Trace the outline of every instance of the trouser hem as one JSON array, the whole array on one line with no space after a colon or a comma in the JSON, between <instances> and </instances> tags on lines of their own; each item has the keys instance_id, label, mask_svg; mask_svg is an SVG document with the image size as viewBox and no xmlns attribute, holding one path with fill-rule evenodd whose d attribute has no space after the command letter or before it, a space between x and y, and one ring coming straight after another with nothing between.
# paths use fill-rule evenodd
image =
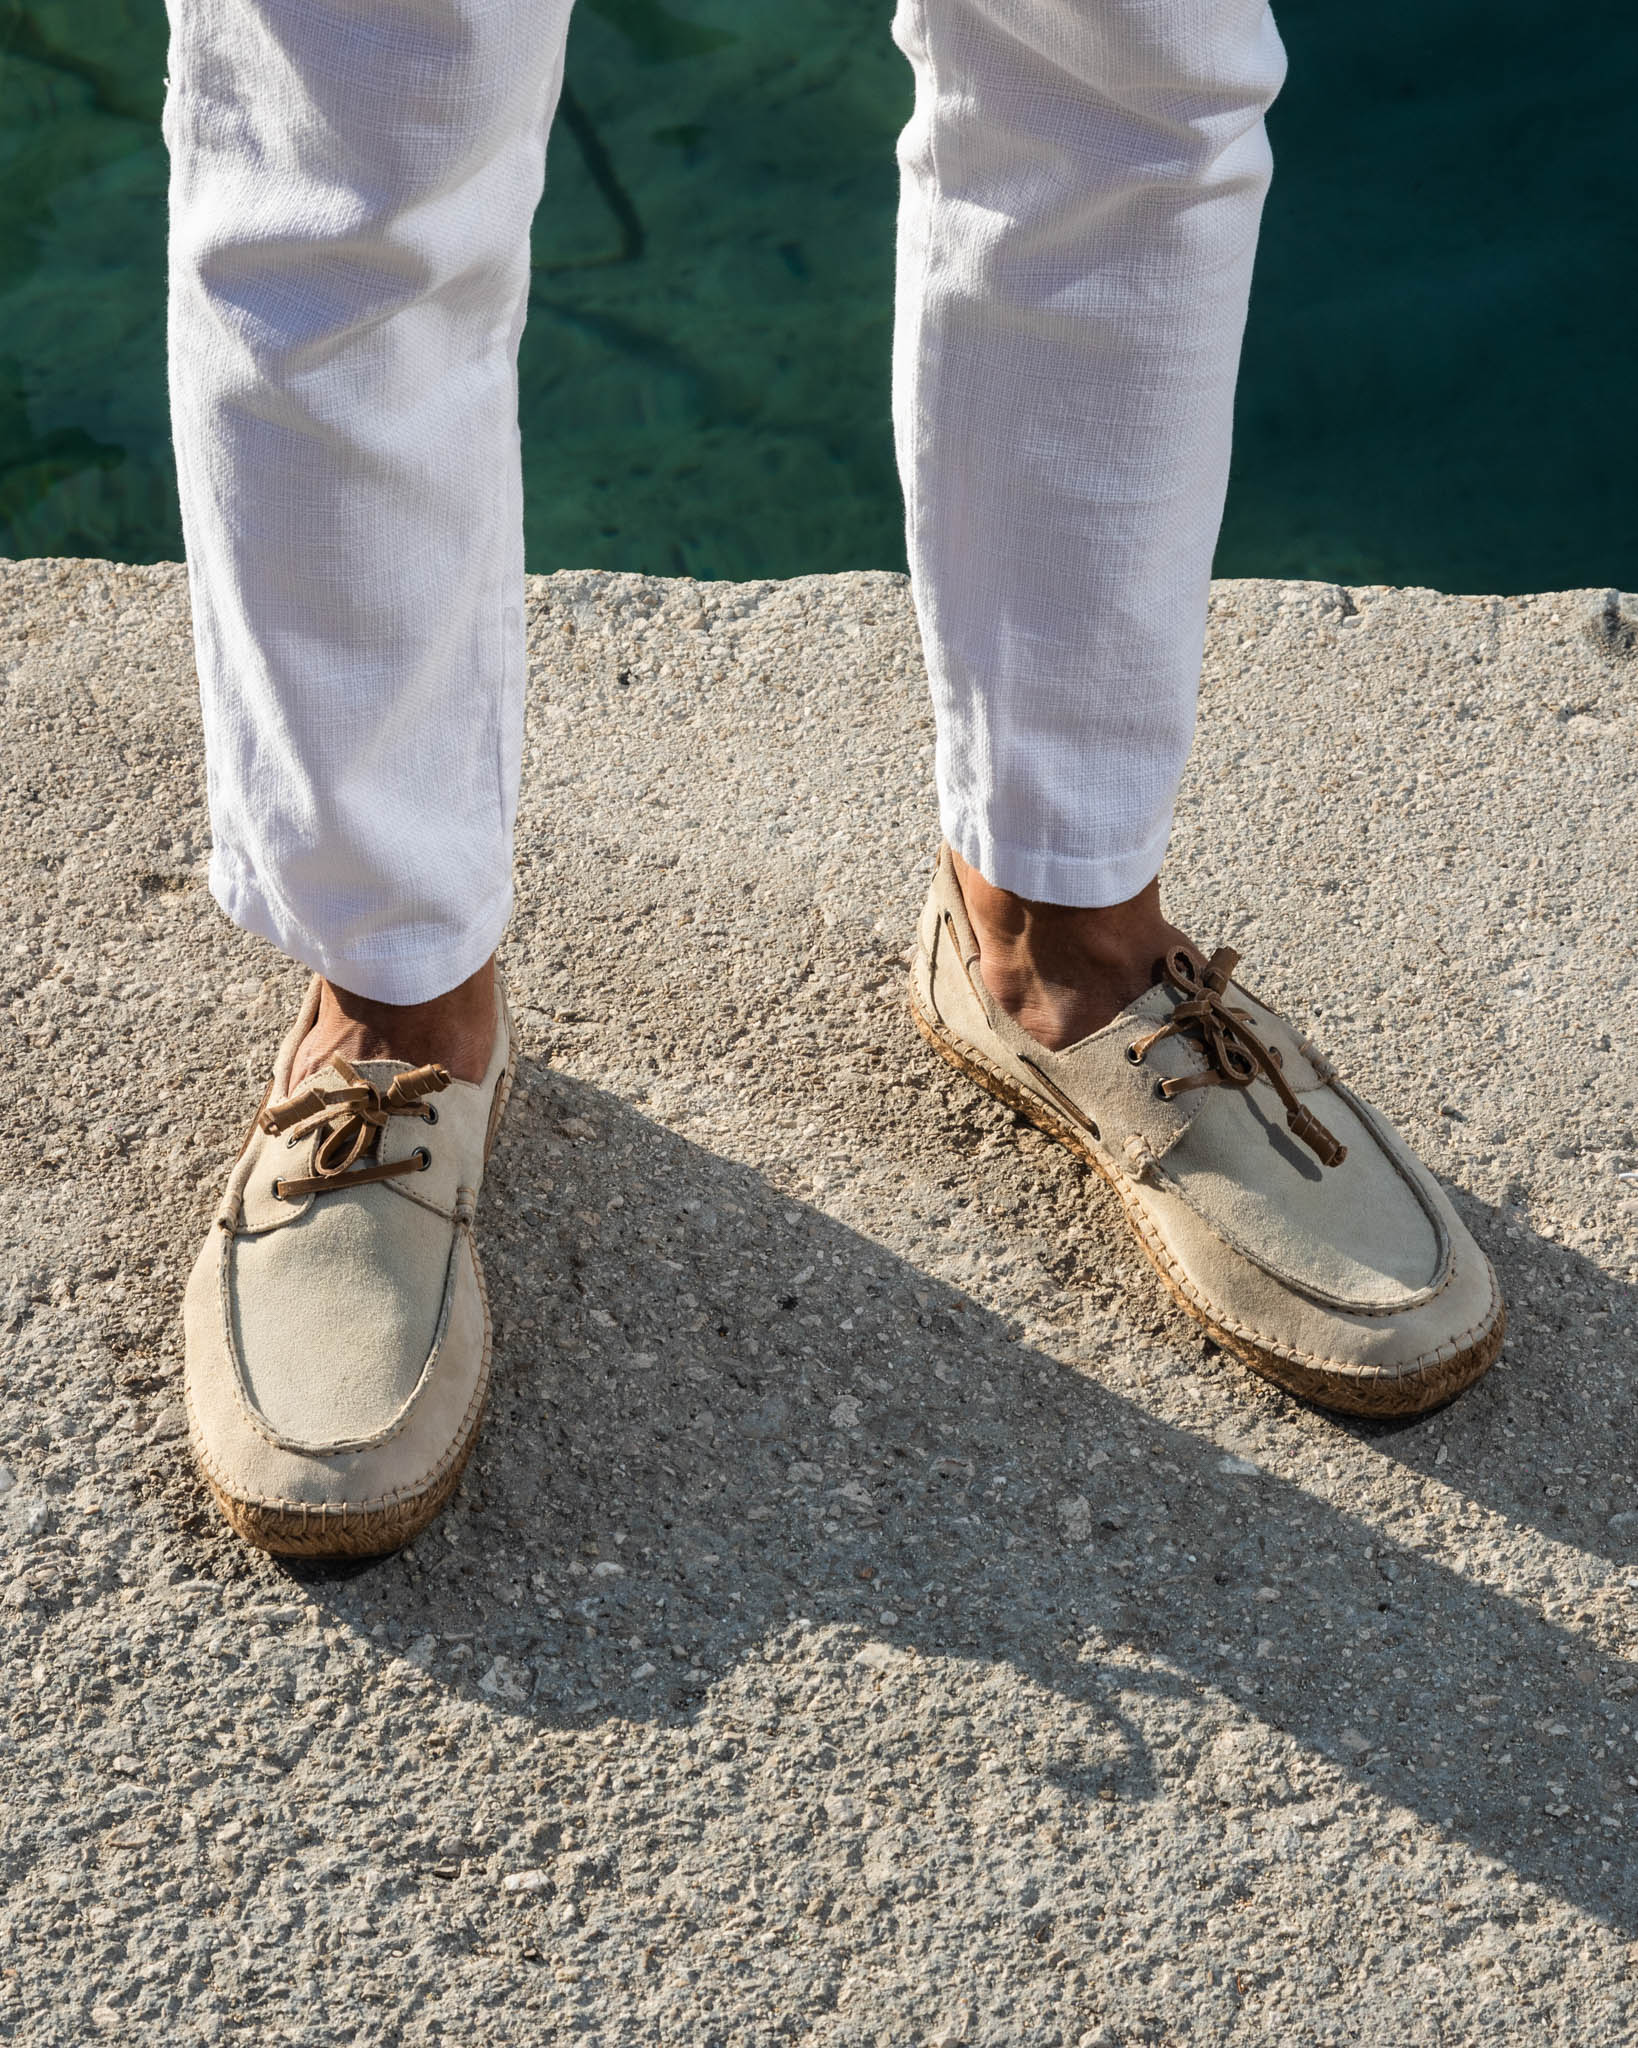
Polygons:
<instances>
[{"instance_id":1,"label":"trouser hem","mask_svg":"<svg viewBox=\"0 0 1638 2048\"><path fill-rule=\"evenodd\" d=\"M1070 907L1105 907L1124 902L1139 893L1161 870L1173 822L1169 812L1157 829L1137 848L1090 858L1074 858L996 840L980 823L949 814L943 820L944 837L951 848L993 886L1032 900Z\"/></svg>"},{"instance_id":2,"label":"trouser hem","mask_svg":"<svg viewBox=\"0 0 1638 2048\"><path fill-rule=\"evenodd\" d=\"M511 878L482 914L475 916L463 937L440 945L410 947L394 953L356 953L324 943L219 850L212 854L208 886L215 901L232 922L339 986L368 1000L398 1005L430 1001L466 981L496 951L514 908Z\"/></svg>"}]
</instances>

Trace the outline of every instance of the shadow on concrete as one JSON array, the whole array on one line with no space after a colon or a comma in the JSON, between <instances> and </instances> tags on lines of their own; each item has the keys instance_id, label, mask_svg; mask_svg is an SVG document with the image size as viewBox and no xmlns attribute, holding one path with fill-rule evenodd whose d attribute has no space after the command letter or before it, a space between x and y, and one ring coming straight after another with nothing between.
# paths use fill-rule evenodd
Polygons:
<instances>
[{"instance_id":1,"label":"shadow on concrete","mask_svg":"<svg viewBox=\"0 0 1638 2048\"><path fill-rule=\"evenodd\" d=\"M1529 1228L1515 1211L1499 1211L1453 1190L1460 1212L1495 1264L1510 1311L1503 1366L1438 1417L1398 1421L1334 1420L1367 1447L1439 1482L1516 1527L1530 1527L1551 1541L1638 1571L1638 1487L1631 1451L1635 1421L1626 1382L1638 1336L1638 1288Z\"/></svg>"},{"instance_id":2,"label":"shadow on concrete","mask_svg":"<svg viewBox=\"0 0 1638 2048\"><path fill-rule=\"evenodd\" d=\"M1572 1903L1638 1934L1638 1873L1617 1808L1632 1795L1603 1740L1633 1716L1638 1666L1544 1619L1537 1602L1454 1571L1347 1508L1254 1467L1018 1339L1001 1320L852 1231L597 1090L525 1060L487 1198L486 1254L497 1337L497 1381L484 1441L456 1505L411 1551L362 1574L296 1570L315 1599L408 1656L431 1634L447 1684L504 1711L563 1726L644 1717L685 1722L733 1662L809 1625L850 1623L838 1659L875 1640L928 1655L998 1663L1086 1709L1087 1752L1042 1760L1042 1771L1075 1798L1142 1802L1156 1792L1156 1766L1121 1702L1150 1687L1196 1698L1216 1691L1349 1774L1362 1796L1405 1808ZM1429 1467L1468 1414L1480 1434L1529 1414L1514 1463L1618 1461L1619 1446L1580 1443L1569 1417L1551 1434L1516 1362L1456 1408L1396 1432L1351 1428L1381 1455ZM1440 1473L1436 1497L1462 1516L1462 1480Z\"/></svg>"}]
</instances>

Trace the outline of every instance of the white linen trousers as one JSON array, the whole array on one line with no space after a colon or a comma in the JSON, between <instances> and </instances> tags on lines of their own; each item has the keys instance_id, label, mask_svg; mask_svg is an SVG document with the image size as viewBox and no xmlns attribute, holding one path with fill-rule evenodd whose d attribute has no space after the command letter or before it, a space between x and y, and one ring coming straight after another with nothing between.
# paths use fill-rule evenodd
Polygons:
<instances>
[{"instance_id":1,"label":"white linen trousers","mask_svg":"<svg viewBox=\"0 0 1638 2048\"><path fill-rule=\"evenodd\" d=\"M207 745L214 894L230 917L348 989L385 1002L425 1001L477 970L509 918L524 686L522 495L515 366L529 283L529 237L561 75L570 0L170 0L170 393ZM936 779L944 835L989 881L1036 899L1083 906L1124 900L1157 874L1192 733L1210 566L1225 492L1235 378L1270 157L1262 118L1284 75L1284 53L1265 0L900 0L893 33L915 70L915 111L902 136L893 409L912 574L937 719Z\"/></svg>"}]
</instances>

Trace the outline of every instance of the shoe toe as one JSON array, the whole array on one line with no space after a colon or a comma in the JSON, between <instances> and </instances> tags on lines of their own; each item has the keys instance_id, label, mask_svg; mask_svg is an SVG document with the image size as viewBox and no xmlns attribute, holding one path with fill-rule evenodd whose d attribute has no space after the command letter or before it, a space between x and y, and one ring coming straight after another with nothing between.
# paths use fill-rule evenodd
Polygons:
<instances>
[{"instance_id":1,"label":"shoe toe","mask_svg":"<svg viewBox=\"0 0 1638 2048\"><path fill-rule=\"evenodd\" d=\"M331 1453L376 1441L396 1426L419 1388L434 1352L449 1289L452 1234L448 1219L408 1200L393 1187L376 1185L314 1203L283 1228L261 1236L238 1236L228 1248L227 1294L231 1317L231 1338L247 1402L274 1437L289 1447Z\"/></svg>"},{"instance_id":2,"label":"shoe toe","mask_svg":"<svg viewBox=\"0 0 1638 2048\"><path fill-rule=\"evenodd\" d=\"M302 1361L295 1353L280 1360L276 1373L263 1361L260 1383L239 1368L224 1306L220 1249L206 1243L183 1303L187 1338L186 1396L194 1454L220 1505L240 1534L263 1548L289 1555L369 1555L396 1548L425 1525L454 1488L476 1436L489 1383L489 1323L481 1276L469 1239L463 1236L441 1262L440 1277L447 1276L432 1334L407 1397L393 1403L420 1345L379 1345L381 1365L373 1400L338 1410L333 1397L350 1370L348 1355L331 1342ZM270 1391L287 1429L306 1425L307 1440L275 1430L254 1397ZM345 1441L334 1436L343 1413L373 1429ZM312 1434L325 1428L332 1434L315 1445Z\"/></svg>"},{"instance_id":3,"label":"shoe toe","mask_svg":"<svg viewBox=\"0 0 1638 2048\"><path fill-rule=\"evenodd\" d=\"M1229 1247L1297 1294L1342 1311L1371 1316L1402 1312L1430 1299L1447 1280L1454 1250L1431 1179L1382 1119L1336 1089L1327 1089L1321 1106L1326 1126L1347 1148L1339 1165L1325 1166L1290 1134L1272 1090L1216 1091L1164 1158L1164 1168L1189 1204Z\"/></svg>"}]
</instances>

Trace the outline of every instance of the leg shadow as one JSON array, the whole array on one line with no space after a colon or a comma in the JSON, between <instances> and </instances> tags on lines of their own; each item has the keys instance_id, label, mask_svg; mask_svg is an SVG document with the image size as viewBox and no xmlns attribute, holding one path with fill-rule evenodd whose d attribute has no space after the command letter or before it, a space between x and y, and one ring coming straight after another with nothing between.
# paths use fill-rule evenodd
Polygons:
<instances>
[{"instance_id":1,"label":"leg shadow","mask_svg":"<svg viewBox=\"0 0 1638 2048\"><path fill-rule=\"evenodd\" d=\"M1150 1800L1158 1775L1128 1708L1147 1691L1165 1693L1182 1712L1223 1695L1357 1784L1626 1932L1638 1932L1638 1870L1627 1851L1637 1673L1617 1618L1572 1630L1550 1619L1550 1590L1510 1578L1505 1544L1463 1569L1448 1562L1453 1531L1513 1514L1509 1490L1469 1491L1436 1460L1478 1401L1398 1435L1343 1425L1377 1454L1431 1474L1392 1527L1153 1416L876 1244L596 1089L525 1060L486 1203L485 1243L498 1350L492 1413L460 1499L416 1547L361 1579L306 1581L314 1599L410 1656L451 1689L551 1726L633 1717L687 1723L736 1662L776 1659L793 1634L832 1629L831 1656L874 1684L919 1658L995 1664L1076 1709L1074 1745L1038 1760L1039 1779L1074 1810ZM1515 1368L1474 1429L1542 1405ZM969 1718L939 1738L981 1768L986 1727ZM1217 1765L1176 1757L1209 1802ZM1616 1452L1576 1447L1613 1478Z\"/></svg>"}]
</instances>

